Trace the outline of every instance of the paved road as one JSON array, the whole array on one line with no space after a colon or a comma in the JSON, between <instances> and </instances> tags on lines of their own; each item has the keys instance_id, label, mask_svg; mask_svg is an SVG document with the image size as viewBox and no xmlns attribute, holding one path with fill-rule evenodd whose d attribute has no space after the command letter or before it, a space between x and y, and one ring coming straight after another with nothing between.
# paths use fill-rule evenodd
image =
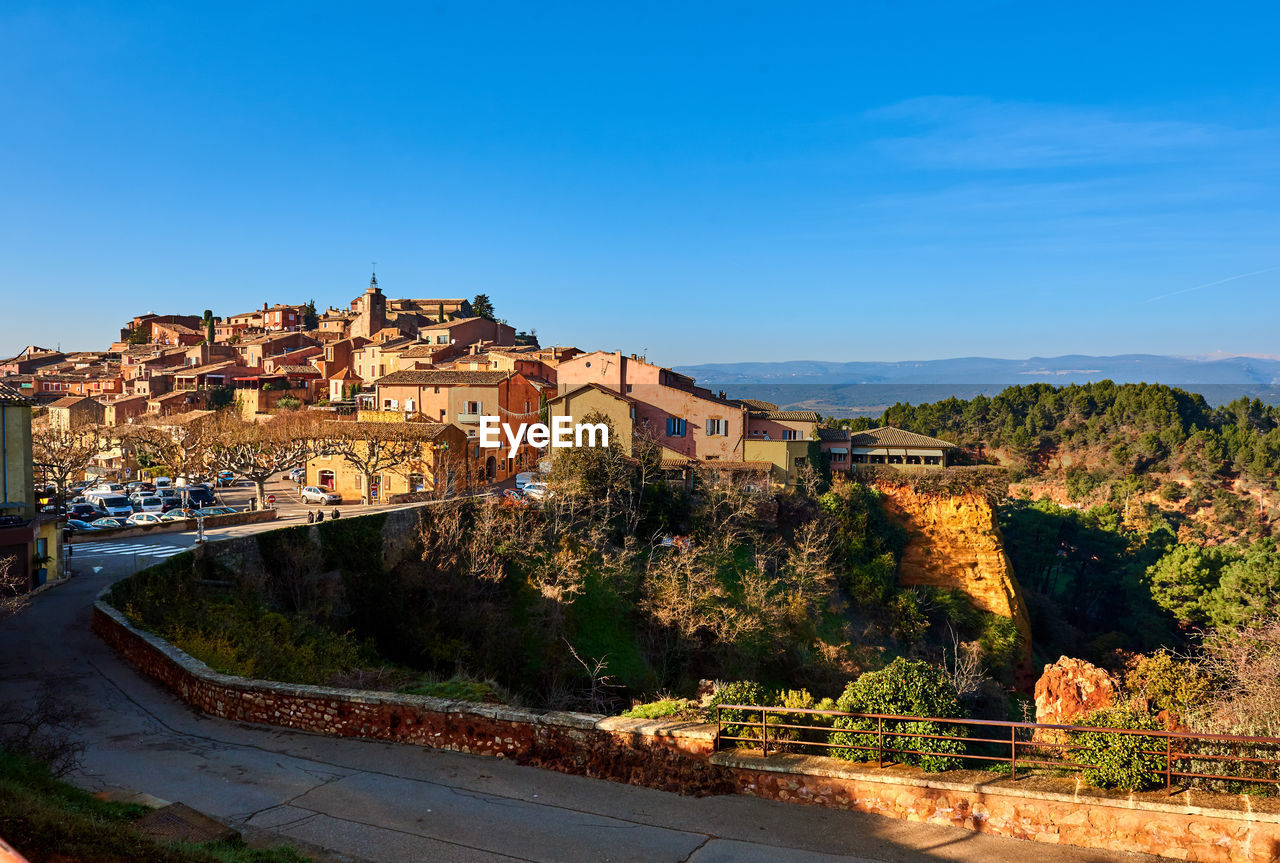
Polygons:
<instances>
[{"instance_id":1,"label":"paved road","mask_svg":"<svg viewBox=\"0 0 1280 863\"><path fill-rule=\"evenodd\" d=\"M955 829L733 796L696 799L514 765L502 760L371 741L340 739L230 722L200 715L125 664L89 631L91 600L106 584L132 571L133 555L77 554L81 574L68 583L36 596L28 609L0 630L0 703L30 699L44 680L87 710L92 718L81 733L88 748L77 782L94 790L125 789L185 803L242 827L261 828L363 861L642 861L646 863L751 863L767 861L1004 861L1137 863L1156 859L1128 854L1086 851L983 836ZM155 545L172 544L174 534L148 540ZM226 533L260 529L247 526Z\"/></svg>"}]
</instances>

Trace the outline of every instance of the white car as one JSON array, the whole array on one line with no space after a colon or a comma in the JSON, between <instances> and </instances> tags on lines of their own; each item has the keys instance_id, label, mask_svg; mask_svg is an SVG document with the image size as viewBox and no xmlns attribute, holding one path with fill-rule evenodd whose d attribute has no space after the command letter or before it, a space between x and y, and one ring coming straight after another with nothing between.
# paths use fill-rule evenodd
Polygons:
<instances>
[{"instance_id":1,"label":"white car","mask_svg":"<svg viewBox=\"0 0 1280 863\"><path fill-rule=\"evenodd\" d=\"M168 488L172 487L172 481L170 477L165 476L163 477L156 477L152 482L156 489Z\"/></svg>"},{"instance_id":2,"label":"white car","mask_svg":"<svg viewBox=\"0 0 1280 863\"><path fill-rule=\"evenodd\" d=\"M326 505L340 503L342 500L341 495L316 486L310 486L303 488L300 494L302 502L305 504L317 503Z\"/></svg>"},{"instance_id":3,"label":"white car","mask_svg":"<svg viewBox=\"0 0 1280 863\"><path fill-rule=\"evenodd\" d=\"M295 483L300 483L306 480L306 472L304 468L294 468L288 475L289 480Z\"/></svg>"},{"instance_id":4,"label":"white car","mask_svg":"<svg viewBox=\"0 0 1280 863\"><path fill-rule=\"evenodd\" d=\"M529 484L537 482L537 479L532 472L523 472L517 474L515 478L515 485L518 490L522 490Z\"/></svg>"},{"instance_id":5,"label":"white car","mask_svg":"<svg viewBox=\"0 0 1280 863\"><path fill-rule=\"evenodd\" d=\"M136 493L130 496L130 501L136 512L157 513L162 512L164 508L162 499L154 494L140 493Z\"/></svg>"},{"instance_id":6,"label":"white car","mask_svg":"<svg viewBox=\"0 0 1280 863\"><path fill-rule=\"evenodd\" d=\"M527 497L534 500L542 500L551 496L551 491L545 483L537 482L528 482L521 489L522 493Z\"/></svg>"},{"instance_id":7,"label":"white car","mask_svg":"<svg viewBox=\"0 0 1280 863\"><path fill-rule=\"evenodd\" d=\"M138 512L131 515L126 519L125 523L130 526L142 526L157 525L163 523L163 520L159 514L152 512Z\"/></svg>"}]
</instances>

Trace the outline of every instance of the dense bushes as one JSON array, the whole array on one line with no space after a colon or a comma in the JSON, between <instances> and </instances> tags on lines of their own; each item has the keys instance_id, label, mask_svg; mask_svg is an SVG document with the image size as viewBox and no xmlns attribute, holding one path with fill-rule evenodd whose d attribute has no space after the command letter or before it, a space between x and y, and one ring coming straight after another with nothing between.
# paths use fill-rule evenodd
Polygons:
<instances>
[{"instance_id":1,"label":"dense bushes","mask_svg":"<svg viewBox=\"0 0 1280 863\"><path fill-rule=\"evenodd\" d=\"M850 713L885 714L940 718L961 718L965 715L954 687L941 670L920 661L899 658L882 670L865 673L848 685L836 703L837 710ZM913 722L840 717L835 720L836 731L831 736L831 742L842 747L831 751L837 757L858 761L876 760L882 750L893 759L933 772L961 767L961 759L950 757L965 751L964 741L931 739L906 735L932 735L948 737L968 737L966 726L932 721ZM895 754L893 750L917 750Z\"/></svg>"},{"instance_id":2,"label":"dense bushes","mask_svg":"<svg viewBox=\"0 0 1280 863\"><path fill-rule=\"evenodd\" d=\"M1165 749L1164 739L1157 736L1080 731L1069 731L1069 741L1078 748L1073 751L1072 756L1082 767L1082 775L1090 784L1103 788L1116 788L1133 791L1152 788L1160 784L1166 760L1160 753ZM1094 728L1112 728L1142 730L1159 730L1159 722L1148 713L1124 707L1113 707L1094 711L1085 717L1076 721L1075 725Z\"/></svg>"}]
</instances>

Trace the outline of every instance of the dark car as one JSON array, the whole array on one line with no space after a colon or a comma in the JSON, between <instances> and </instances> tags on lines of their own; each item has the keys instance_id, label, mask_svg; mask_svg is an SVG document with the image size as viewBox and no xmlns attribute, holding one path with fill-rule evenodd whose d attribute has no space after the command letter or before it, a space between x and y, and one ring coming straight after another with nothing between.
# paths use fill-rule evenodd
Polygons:
<instances>
[{"instance_id":1,"label":"dark car","mask_svg":"<svg viewBox=\"0 0 1280 863\"><path fill-rule=\"evenodd\" d=\"M68 507L66 513L68 519L77 519L89 521L102 517L106 515L105 511L86 503L77 503Z\"/></svg>"},{"instance_id":2,"label":"dark car","mask_svg":"<svg viewBox=\"0 0 1280 863\"><path fill-rule=\"evenodd\" d=\"M66 525L67 529L72 533L83 532L91 532L99 529L92 524L84 520L78 519L68 519Z\"/></svg>"},{"instance_id":3,"label":"dark car","mask_svg":"<svg viewBox=\"0 0 1280 863\"><path fill-rule=\"evenodd\" d=\"M179 490L179 498L185 497L188 506L194 508L199 508L209 506L216 504L216 500L214 494L207 488L203 486L190 486Z\"/></svg>"}]
</instances>

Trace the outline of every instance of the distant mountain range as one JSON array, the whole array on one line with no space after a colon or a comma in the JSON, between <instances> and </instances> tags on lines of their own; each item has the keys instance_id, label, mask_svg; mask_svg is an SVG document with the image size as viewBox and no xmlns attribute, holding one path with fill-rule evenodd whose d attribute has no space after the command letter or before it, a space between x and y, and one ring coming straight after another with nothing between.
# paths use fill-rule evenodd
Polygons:
<instances>
[{"instance_id":1,"label":"distant mountain range","mask_svg":"<svg viewBox=\"0 0 1280 863\"><path fill-rule=\"evenodd\" d=\"M1042 382L1061 385L1110 379L1118 383L1162 383L1200 393L1214 405L1245 395L1280 404L1280 359L1269 357L1223 357L1203 358L1132 354L1105 357L1073 355L1015 360L975 357L922 361L886 362L835 362L813 361L711 363L679 367L677 371L694 376L701 385L739 397L761 398L794 409L813 409L829 415L876 414L895 402L925 403L950 397L967 398L980 394L993 395L1009 385Z\"/></svg>"}]
</instances>

